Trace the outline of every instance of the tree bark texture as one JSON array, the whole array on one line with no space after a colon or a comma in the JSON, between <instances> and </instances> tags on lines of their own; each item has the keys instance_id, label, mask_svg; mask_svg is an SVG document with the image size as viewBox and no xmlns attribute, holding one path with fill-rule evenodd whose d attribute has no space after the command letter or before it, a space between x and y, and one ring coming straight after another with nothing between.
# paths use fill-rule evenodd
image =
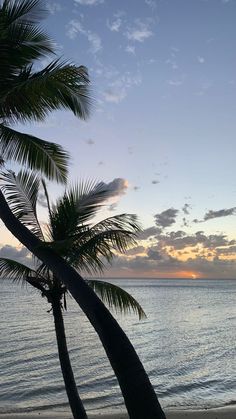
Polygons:
<instances>
[{"instance_id":1,"label":"tree bark texture","mask_svg":"<svg viewBox=\"0 0 236 419\"><path fill-rule=\"evenodd\" d=\"M38 258L45 263L54 274L65 284L72 295L86 315L97 333L103 345L112 367L117 377L124 399L130 419L166 419L165 415L158 401L157 397L143 366L131 343L125 333L111 314L94 292L85 282L82 277L57 254L38 239L24 226L17 219L10 210L1 191L0 192L0 216L9 231Z\"/></svg>"},{"instance_id":2,"label":"tree bark texture","mask_svg":"<svg viewBox=\"0 0 236 419\"><path fill-rule=\"evenodd\" d=\"M78 392L69 356L67 345L63 318L61 306L60 299L52 296L52 301L51 301L54 319L55 328L58 351L60 364L62 373L69 402L72 413L74 419L87 419L87 415L84 408L83 404L78 393Z\"/></svg>"}]
</instances>

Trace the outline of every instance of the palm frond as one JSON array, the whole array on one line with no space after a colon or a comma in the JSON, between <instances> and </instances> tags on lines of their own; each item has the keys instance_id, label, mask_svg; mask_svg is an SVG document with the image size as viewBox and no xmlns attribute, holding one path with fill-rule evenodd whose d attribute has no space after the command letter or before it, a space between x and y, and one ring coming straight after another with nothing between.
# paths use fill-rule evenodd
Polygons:
<instances>
[{"instance_id":1,"label":"palm frond","mask_svg":"<svg viewBox=\"0 0 236 419\"><path fill-rule=\"evenodd\" d=\"M144 311L141 306L134 297L133 297L127 292L121 288L113 284L104 281L96 280L86 280L87 284L93 289L105 304L107 304L109 308L114 309L118 312L125 314L129 313L132 311L139 316L139 319L143 319L147 317Z\"/></svg>"},{"instance_id":2,"label":"palm frond","mask_svg":"<svg viewBox=\"0 0 236 419\"><path fill-rule=\"evenodd\" d=\"M6 117L15 120L27 121L36 120L44 120L47 115L52 111L62 108L68 109L81 119L85 119L89 116L91 101L88 85L89 81L87 70L84 66L78 67L72 64L68 63L59 62L59 60L55 60L48 65L42 70L38 72L32 72L32 66L24 67L21 72L12 82L7 84L6 88L2 87L1 92L0 109L0 113Z\"/></svg>"},{"instance_id":3,"label":"palm frond","mask_svg":"<svg viewBox=\"0 0 236 419\"><path fill-rule=\"evenodd\" d=\"M1 62L0 71L1 91L3 91L9 81L13 78L18 75L20 69L30 64L35 60L45 55L54 54L54 44L47 34L38 26L38 22L42 19L44 12L41 6L42 2L34 0L11 1L5 0L0 8L0 50Z\"/></svg>"},{"instance_id":4,"label":"palm frond","mask_svg":"<svg viewBox=\"0 0 236 419\"><path fill-rule=\"evenodd\" d=\"M136 244L136 234L141 230L136 216L132 214L121 214L101 221L93 226L86 226L82 229L70 237L70 241L64 243L64 253L69 263L79 269L86 269L83 262L92 258L94 262L94 266L98 265L98 270L101 271L105 265L104 264L104 260L110 264L117 251L124 253L127 249Z\"/></svg>"},{"instance_id":5,"label":"palm frond","mask_svg":"<svg viewBox=\"0 0 236 419\"><path fill-rule=\"evenodd\" d=\"M52 209L52 234L54 240L62 240L67 239L71 236L76 234L77 231L81 232L80 227L93 218L101 208L105 200L108 198L109 194L105 188L103 183L99 182L85 181L87 182L80 182L78 186L77 185L70 187L63 196L63 197L58 200Z\"/></svg>"},{"instance_id":6,"label":"palm frond","mask_svg":"<svg viewBox=\"0 0 236 419\"><path fill-rule=\"evenodd\" d=\"M6 258L0 258L0 275L1 277L5 277L15 281L26 281L28 277L36 277L36 271L33 269L25 265L14 260L13 260Z\"/></svg>"},{"instance_id":7,"label":"palm frond","mask_svg":"<svg viewBox=\"0 0 236 419\"><path fill-rule=\"evenodd\" d=\"M40 183L40 179L36 173L22 170L16 175L13 171L2 172L0 175L1 183L1 188L14 215L39 238L44 241L43 233L39 222L37 216L36 207Z\"/></svg>"},{"instance_id":8,"label":"palm frond","mask_svg":"<svg viewBox=\"0 0 236 419\"><path fill-rule=\"evenodd\" d=\"M4 159L17 161L20 165L26 165L33 170L39 171L45 175L49 179L65 183L67 175L68 153L62 149L59 145L42 140L34 136L16 131L0 123L0 155L2 155Z\"/></svg>"},{"instance_id":9,"label":"palm frond","mask_svg":"<svg viewBox=\"0 0 236 419\"><path fill-rule=\"evenodd\" d=\"M22 285L30 284L31 285L42 293L42 295L45 295L46 291L50 285L47 280L36 271L25 265L13 260L6 258L0 258L0 276L5 279L9 279L13 281L13 282L22 283Z\"/></svg>"},{"instance_id":10,"label":"palm frond","mask_svg":"<svg viewBox=\"0 0 236 419\"><path fill-rule=\"evenodd\" d=\"M8 25L12 24L20 19L21 23L30 24L35 23L41 20L44 16L46 11L42 7L42 0L23 0L19 1L8 0L4 0L0 9L0 13L3 14L4 18Z\"/></svg>"}]
</instances>

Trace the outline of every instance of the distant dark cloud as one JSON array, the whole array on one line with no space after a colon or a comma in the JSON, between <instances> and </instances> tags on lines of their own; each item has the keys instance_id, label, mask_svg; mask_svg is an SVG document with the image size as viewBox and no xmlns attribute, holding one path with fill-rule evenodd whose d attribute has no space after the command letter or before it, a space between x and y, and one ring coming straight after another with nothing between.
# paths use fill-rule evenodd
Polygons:
<instances>
[{"instance_id":1,"label":"distant dark cloud","mask_svg":"<svg viewBox=\"0 0 236 419\"><path fill-rule=\"evenodd\" d=\"M162 230L161 229L154 226L152 227L150 227L144 230L140 233L139 232L138 239L141 240L146 240L150 238L160 234Z\"/></svg>"},{"instance_id":2,"label":"distant dark cloud","mask_svg":"<svg viewBox=\"0 0 236 419\"><path fill-rule=\"evenodd\" d=\"M189 211L191 208L191 206L189 204L185 203L182 209L182 211L183 211L185 215L189 215Z\"/></svg>"},{"instance_id":3,"label":"distant dark cloud","mask_svg":"<svg viewBox=\"0 0 236 419\"><path fill-rule=\"evenodd\" d=\"M234 241L228 239L226 235L222 234L218 234L206 235L203 231L199 231L192 235L187 235L184 231L172 232L166 235L162 234L158 237L161 243L162 247L169 246L174 250L179 250L183 249L187 247L194 247L200 244L203 248L214 249L221 246L226 246L233 245Z\"/></svg>"},{"instance_id":4,"label":"distant dark cloud","mask_svg":"<svg viewBox=\"0 0 236 419\"><path fill-rule=\"evenodd\" d=\"M126 255L129 256L133 256L137 255L141 253L145 253L146 249L144 246L135 246L137 247L133 247L133 248L126 251Z\"/></svg>"},{"instance_id":5,"label":"distant dark cloud","mask_svg":"<svg viewBox=\"0 0 236 419\"><path fill-rule=\"evenodd\" d=\"M158 250L154 250L151 248L149 248L147 252L147 255L150 260L154 260L159 261L163 260L163 255Z\"/></svg>"},{"instance_id":6,"label":"distant dark cloud","mask_svg":"<svg viewBox=\"0 0 236 419\"><path fill-rule=\"evenodd\" d=\"M31 254L28 249L27 249L24 247L17 248L13 246L9 245L5 245L0 248L0 257L5 258L16 260L18 262L25 264L29 266L32 262Z\"/></svg>"},{"instance_id":7,"label":"distant dark cloud","mask_svg":"<svg viewBox=\"0 0 236 419\"><path fill-rule=\"evenodd\" d=\"M159 184L161 182L157 180L152 180L152 182L150 183L155 184Z\"/></svg>"},{"instance_id":8,"label":"distant dark cloud","mask_svg":"<svg viewBox=\"0 0 236 419\"><path fill-rule=\"evenodd\" d=\"M223 217L227 216L234 215L236 214L236 207L231 207L233 208L226 209L216 210L218 211L209 210L204 216L204 221L206 221L215 218Z\"/></svg>"},{"instance_id":9,"label":"distant dark cloud","mask_svg":"<svg viewBox=\"0 0 236 419\"><path fill-rule=\"evenodd\" d=\"M85 142L89 145L94 145L95 143L95 141L91 139L87 139Z\"/></svg>"},{"instance_id":10,"label":"distant dark cloud","mask_svg":"<svg viewBox=\"0 0 236 419\"><path fill-rule=\"evenodd\" d=\"M178 210L173 208L169 208L161 213L154 216L155 221L157 226L163 228L168 227L175 223L177 215L179 211Z\"/></svg>"}]
</instances>

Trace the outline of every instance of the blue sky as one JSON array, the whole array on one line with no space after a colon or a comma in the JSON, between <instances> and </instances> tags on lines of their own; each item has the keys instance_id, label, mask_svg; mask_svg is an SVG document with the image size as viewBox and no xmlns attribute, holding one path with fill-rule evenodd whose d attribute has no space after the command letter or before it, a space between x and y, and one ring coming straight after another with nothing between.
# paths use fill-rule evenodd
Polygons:
<instances>
[{"instance_id":1,"label":"blue sky","mask_svg":"<svg viewBox=\"0 0 236 419\"><path fill-rule=\"evenodd\" d=\"M113 187L115 192L108 209L103 216L124 212L135 213L139 216L144 229L154 228L146 231L145 239L125 257L117 257L113 267L106 275L138 276L235 277L236 241L235 233L236 197L235 162L236 67L235 28L236 0L98 0L58 0L47 2L49 14L43 25L56 41L58 54L88 67L94 101L94 107L90 120L81 122L68 112L58 112L49 117L45 123L21 128L44 138L58 142L68 149L72 156L70 172L71 179L90 178L101 180ZM13 245L11 239L6 235L3 245ZM52 196L60 190L54 184L51 188Z\"/></svg>"}]
</instances>

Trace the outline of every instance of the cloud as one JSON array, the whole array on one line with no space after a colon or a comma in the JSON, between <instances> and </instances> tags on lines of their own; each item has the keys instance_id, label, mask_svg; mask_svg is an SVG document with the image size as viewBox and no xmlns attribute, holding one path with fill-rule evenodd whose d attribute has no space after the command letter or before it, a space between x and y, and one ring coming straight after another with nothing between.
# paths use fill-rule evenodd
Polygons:
<instances>
[{"instance_id":1,"label":"cloud","mask_svg":"<svg viewBox=\"0 0 236 419\"><path fill-rule=\"evenodd\" d=\"M95 141L91 139L88 139L84 141L89 145L90 145L90 146L95 144Z\"/></svg>"},{"instance_id":2,"label":"cloud","mask_svg":"<svg viewBox=\"0 0 236 419\"><path fill-rule=\"evenodd\" d=\"M112 81L111 80L108 84L108 88L103 92L103 94L105 101L112 103L120 103L127 95L127 91L132 87L137 86L142 83L140 82L142 81L141 77L139 73L135 74L134 75L127 71L124 74L117 77ZM117 76L116 72L113 76Z\"/></svg>"},{"instance_id":3,"label":"cloud","mask_svg":"<svg viewBox=\"0 0 236 419\"><path fill-rule=\"evenodd\" d=\"M114 180L109 183L107 183L101 182L101 186L107 193L108 198L120 196L125 194L127 190L129 185L127 180L122 178L115 178Z\"/></svg>"},{"instance_id":4,"label":"cloud","mask_svg":"<svg viewBox=\"0 0 236 419\"><path fill-rule=\"evenodd\" d=\"M73 0L77 3L81 5L87 5L85 6L89 5L87 6L97 5L105 2L103 1L105 0Z\"/></svg>"},{"instance_id":5,"label":"cloud","mask_svg":"<svg viewBox=\"0 0 236 419\"><path fill-rule=\"evenodd\" d=\"M183 80L168 80L167 83L172 86L178 87L182 85L183 84Z\"/></svg>"},{"instance_id":6,"label":"cloud","mask_svg":"<svg viewBox=\"0 0 236 419\"><path fill-rule=\"evenodd\" d=\"M159 261L163 260L163 255L158 250L154 250L151 248L149 248L147 252L147 255L150 260L154 260Z\"/></svg>"},{"instance_id":7,"label":"cloud","mask_svg":"<svg viewBox=\"0 0 236 419\"><path fill-rule=\"evenodd\" d=\"M54 15L55 13L63 11L62 10L62 9L61 5L57 2L48 2L47 5L47 10L48 10L50 14Z\"/></svg>"},{"instance_id":8,"label":"cloud","mask_svg":"<svg viewBox=\"0 0 236 419\"><path fill-rule=\"evenodd\" d=\"M12 259L20 263L21 263L25 264L29 266L30 265L32 261L31 256L31 254L27 248L23 247L17 248L13 246L9 245L4 245L4 246L0 248L0 257L3 258L7 258Z\"/></svg>"},{"instance_id":9,"label":"cloud","mask_svg":"<svg viewBox=\"0 0 236 419\"><path fill-rule=\"evenodd\" d=\"M169 208L161 213L154 216L155 221L157 226L163 228L168 227L175 223L177 215L179 211L178 210L173 208Z\"/></svg>"},{"instance_id":10,"label":"cloud","mask_svg":"<svg viewBox=\"0 0 236 419\"><path fill-rule=\"evenodd\" d=\"M218 211L209 210L204 216L204 221L205 221L216 218L228 216L235 215L236 213L236 207L231 207L233 208L226 209L216 210Z\"/></svg>"},{"instance_id":11,"label":"cloud","mask_svg":"<svg viewBox=\"0 0 236 419\"><path fill-rule=\"evenodd\" d=\"M185 203L182 209L182 211L183 211L185 215L189 215L189 209L191 209L191 206L189 204Z\"/></svg>"},{"instance_id":12,"label":"cloud","mask_svg":"<svg viewBox=\"0 0 236 419\"><path fill-rule=\"evenodd\" d=\"M134 42L138 42L142 43L143 42L152 36L153 36L153 33L150 28L150 23L149 21L145 22L140 20L136 20L135 24L133 27L129 28L125 35L129 40Z\"/></svg>"},{"instance_id":13,"label":"cloud","mask_svg":"<svg viewBox=\"0 0 236 419\"><path fill-rule=\"evenodd\" d=\"M101 50L102 48L102 42L100 36L95 33L89 30L84 29L84 28L80 21L73 19L75 20L72 20L68 23L67 28L66 34L70 39L74 40L77 36L80 33L87 38L87 39L90 44L90 52L95 54Z\"/></svg>"},{"instance_id":14,"label":"cloud","mask_svg":"<svg viewBox=\"0 0 236 419\"><path fill-rule=\"evenodd\" d=\"M198 56L197 59L200 64L206 63L205 62L205 61L204 57Z\"/></svg>"},{"instance_id":15,"label":"cloud","mask_svg":"<svg viewBox=\"0 0 236 419\"><path fill-rule=\"evenodd\" d=\"M138 235L138 239L141 240L146 240L156 236L161 233L161 229L157 227L153 226L144 230L140 233Z\"/></svg>"},{"instance_id":16,"label":"cloud","mask_svg":"<svg viewBox=\"0 0 236 419\"><path fill-rule=\"evenodd\" d=\"M135 46L129 45L127 45L125 49L126 52L130 54L135 55Z\"/></svg>"},{"instance_id":17,"label":"cloud","mask_svg":"<svg viewBox=\"0 0 236 419\"><path fill-rule=\"evenodd\" d=\"M157 180L152 180L152 182L151 183L155 185L155 184L159 184L161 182Z\"/></svg>"},{"instance_id":18,"label":"cloud","mask_svg":"<svg viewBox=\"0 0 236 419\"><path fill-rule=\"evenodd\" d=\"M145 3L153 10L155 10L157 8L157 4L155 0L145 0Z\"/></svg>"},{"instance_id":19,"label":"cloud","mask_svg":"<svg viewBox=\"0 0 236 419\"><path fill-rule=\"evenodd\" d=\"M110 89L105 90L103 94L104 98L106 102L115 103L117 104L121 102L127 95L126 91L124 88L119 91L117 91Z\"/></svg>"},{"instance_id":20,"label":"cloud","mask_svg":"<svg viewBox=\"0 0 236 419\"><path fill-rule=\"evenodd\" d=\"M115 32L119 32L120 28L122 24L122 21L120 17L116 17L118 18L114 19L111 23L108 19L107 22L107 27L111 30L109 31Z\"/></svg>"}]
</instances>

